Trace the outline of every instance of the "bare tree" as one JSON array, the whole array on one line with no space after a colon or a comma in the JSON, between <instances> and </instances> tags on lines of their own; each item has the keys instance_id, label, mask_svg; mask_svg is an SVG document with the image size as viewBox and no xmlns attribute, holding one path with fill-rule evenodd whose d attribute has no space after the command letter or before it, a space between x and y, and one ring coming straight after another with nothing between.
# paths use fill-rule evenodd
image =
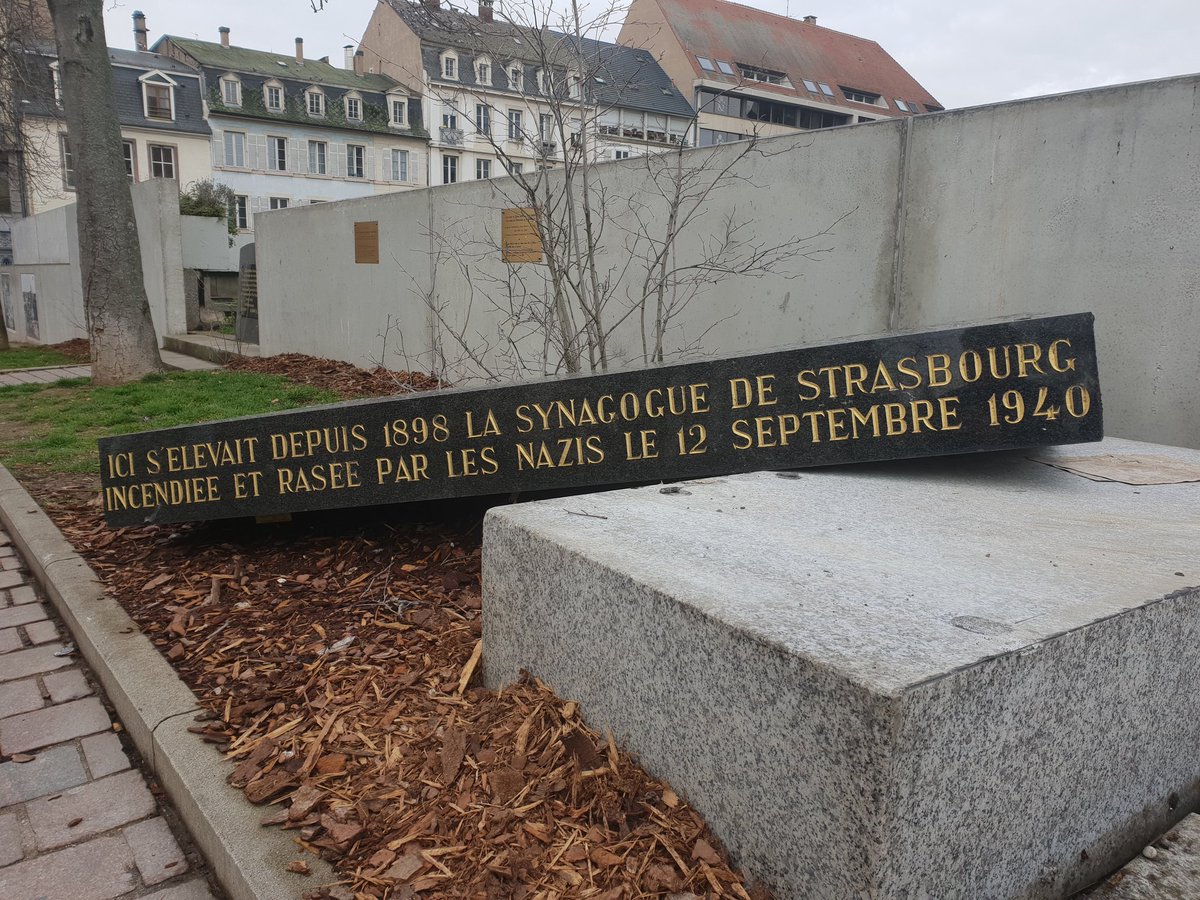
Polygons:
<instances>
[{"instance_id":1,"label":"bare tree","mask_svg":"<svg viewBox=\"0 0 1200 900\"><path fill-rule=\"evenodd\" d=\"M121 136L117 117L112 73L108 58L100 0L48 0L58 46L64 112L75 163L76 205L85 317L90 341L93 382L99 384L124 383L164 369L145 289L132 199L123 163Z\"/></svg>"}]
</instances>

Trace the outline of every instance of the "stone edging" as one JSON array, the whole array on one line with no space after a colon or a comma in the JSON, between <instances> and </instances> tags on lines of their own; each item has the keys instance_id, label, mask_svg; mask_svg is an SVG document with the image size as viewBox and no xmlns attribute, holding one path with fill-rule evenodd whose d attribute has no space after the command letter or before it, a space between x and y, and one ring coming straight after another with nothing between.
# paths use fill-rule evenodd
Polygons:
<instances>
[{"instance_id":1,"label":"stone edging","mask_svg":"<svg viewBox=\"0 0 1200 900\"><path fill-rule=\"evenodd\" d=\"M259 812L224 780L229 767L219 752L187 731L200 707L195 696L117 602L106 594L98 578L39 506L4 466L0 466L0 520L25 558L31 572L68 627L78 649L92 669L137 748L175 808L231 900L285 900L337 879L328 864L298 849L287 833L259 826ZM285 871L288 861L303 857L313 873L309 878Z\"/></svg>"}]
</instances>

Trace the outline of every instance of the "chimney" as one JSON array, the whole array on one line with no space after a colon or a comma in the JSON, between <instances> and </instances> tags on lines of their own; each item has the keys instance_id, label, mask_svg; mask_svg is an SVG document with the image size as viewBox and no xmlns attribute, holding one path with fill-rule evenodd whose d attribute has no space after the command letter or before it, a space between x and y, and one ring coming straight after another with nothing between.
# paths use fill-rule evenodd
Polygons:
<instances>
[{"instance_id":1,"label":"chimney","mask_svg":"<svg viewBox=\"0 0 1200 900\"><path fill-rule=\"evenodd\" d=\"M295 40L295 55L297 63L303 64L304 58L303 38L297 37Z\"/></svg>"},{"instance_id":2,"label":"chimney","mask_svg":"<svg viewBox=\"0 0 1200 900\"><path fill-rule=\"evenodd\" d=\"M230 46L230 29L224 25L219 28L220 40L221 47L228 49Z\"/></svg>"},{"instance_id":3,"label":"chimney","mask_svg":"<svg viewBox=\"0 0 1200 900\"><path fill-rule=\"evenodd\" d=\"M803 18L804 23L812 25L817 25L817 17L814 15L808 15Z\"/></svg>"},{"instance_id":4,"label":"chimney","mask_svg":"<svg viewBox=\"0 0 1200 900\"><path fill-rule=\"evenodd\" d=\"M353 70L356 75L363 75L365 67L365 57L363 51L359 50L354 54L353 61Z\"/></svg>"},{"instance_id":5,"label":"chimney","mask_svg":"<svg viewBox=\"0 0 1200 900\"><path fill-rule=\"evenodd\" d=\"M353 70L354 49L352 44L348 44L343 47L344 53L344 69L349 70Z\"/></svg>"},{"instance_id":6,"label":"chimney","mask_svg":"<svg viewBox=\"0 0 1200 900\"><path fill-rule=\"evenodd\" d=\"M133 25L133 29L136 49L143 52L147 51L148 47L146 20L144 13L139 10L132 13Z\"/></svg>"},{"instance_id":7,"label":"chimney","mask_svg":"<svg viewBox=\"0 0 1200 900\"><path fill-rule=\"evenodd\" d=\"M478 17L481 22L488 23L493 23L493 0L479 0L478 11Z\"/></svg>"}]
</instances>

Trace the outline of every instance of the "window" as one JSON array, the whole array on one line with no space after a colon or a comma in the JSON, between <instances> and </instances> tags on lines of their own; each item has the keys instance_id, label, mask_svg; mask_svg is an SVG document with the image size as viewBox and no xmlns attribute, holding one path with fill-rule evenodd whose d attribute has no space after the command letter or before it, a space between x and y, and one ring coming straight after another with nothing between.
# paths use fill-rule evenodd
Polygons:
<instances>
[{"instance_id":1,"label":"window","mask_svg":"<svg viewBox=\"0 0 1200 900\"><path fill-rule=\"evenodd\" d=\"M269 206L271 210L281 209L285 209L289 207L289 199L282 197L269 197Z\"/></svg>"},{"instance_id":2,"label":"window","mask_svg":"<svg viewBox=\"0 0 1200 900\"><path fill-rule=\"evenodd\" d=\"M490 61L485 58L480 60L476 64L476 82L480 85L491 86L491 66Z\"/></svg>"},{"instance_id":3,"label":"window","mask_svg":"<svg viewBox=\"0 0 1200 900\"><path fill-rule=\"evenodd\" d=\"M269 111L278 112L283 110L283 90L281 87L268 85L265 89L265 100L266 106Z\"/></svg>"},{"instance_id":4,"label":"window","mask_svg":"<svg viewBox=\"0 0 1200 900\"><path fill-rule=\"evenodd\" d=\"M272 136L267 138L269 159L268 165L271 170L280 171L287 171L287 140L283 137L276 137Z\"/></svg>"},{"instance_id":5,"label":"window","mask_svg":"<svg viewBox=\"0 0 1200 900\"><path fill-rule=\"evenodd\" d=\"M631 158L631 152L628 150L623 150L619 149L614 151L614 158L618 160Z\"/></svg>"},{"instance_id":6,"label":"window","mask_svg":"<svg viewBox=\"0 0 1200 900\"><path fill-rule=\"evenodd\" d=\"M173 119L172 104L172 90L169 85L153 83L143 83L146 117L156 119L169 120Z\"/></svg>"},{"instance_id":7,"label":"window","mask_svg":"<svg viewBox=\"0 0 1200 900\"><path fill-rule=\"evenodd\" d=\"M243 230L248 228L248 197L245 195L236 195L234 200L233 209L234 222L236 227Z\"/></svg>"},{"instance_id":8,"label":"window","mask_svg":"<svg viewBox=\"0 0 1200 900\"><path fill-rule=\"evenodd\" d=\"M477 132L484 135L490 135L491 131L490 118L490 108L485 104L476 104L475 111L475 124Z\"/></svg>"},{"instance_id":9,"label":"window","mask_svg":"<svg viewBox=\"0 0 1200 900\"><path fill-rule=\"evenodd\" d=\"M646 138L644 118L644 114L640 112L635 112L627 110L623 110L621 114L621 136L629 138L641 139Z\"/></svg>"},{"instance_id":10,"label":"window","mask_svg":"<svg viewBox=\"0 0 1200 900\"><path fill-rule=\"evenodd\" d=\"M404 182L409 181L409 150L393 149L391 152L391 177L393 181Z\"/></svg>"},{"instance_id":11,"label":"window","mask_svg":"<svg viewBox=\"0 0 1200 900\"><path fill-rule=\"evenodd\" d=\"M519 175L523 173L523 163L519 162L513 162L509 164L509 172L514 175Z\"/></svg>"},{"instance_id":12,"label":"window","mask_svg":"<svg viewBox=\"0 0 1200 900\"><path fill-rule=\"evenodd\" d=\"M403 127L407 125L407 98L392 98L390 102L391 120L391 125L396 126Z\"/></svg>"},{"instance_id":13,"label":"window","mask_svg":"<svg viewBox=\"0 0 1200 900\"><path fill-rule=\"evenodd\" d=\"M905 101L901 99L897 98L895 101L898 108L902 111L908 112L909 108Z\"/></svg>"},{"instance_id":14,"label":"window","mask_svg":"<svg viewBox=\"0 0 1200 900\"><path fill-rule=\"evenodd\" d=\"M727 62L721 61L717 61L717 65L722 73L729 76L733 76L735 73L731 65Z\"/></svg>"},{"instance_id":15,"label":"window","mask_svg":"<svg viewBox=\"0 0 1200 900\"><path fill-rule=\"evenodd\" d=\"M456 55L451 52L446 52L442 58L442 75L445 79L454 80L458 80L458 60Z\"/></svg>"},{"instance_id":16,"label":"window","mask_svg":"<svg viewBox=\"0 0 1200 900\"><path fill-rule=\"evenodd\" d=\"M443 184L447 184L456 183L458 179L458 165L459 157L452 155L443 155L442 159L443 175Z\"/></svg>"},{"instance_id":17,"label":"window","mask_svg":"<svg viewBox=\"0 0 1200 900\"><path fill-rule=\"evenodd\" d=\"M151 170L151 177L158 178L176 178L175 151L173 147L162 145L149 145L149 150Z\"/></svg>"},{"instance_id":18,"label":"window","mask_svg":"<svg viewBox=\"0 0 1200 900\"><path fill-rule=\"evenodd\" d=\"M549 80L546 71L542 69L538 69L536 72L536 79L537 89L539 93L544 94L548 93L548 88Z\"/></svg>"},{"instance_id":19,"label":"window","mask_svg":"<svg viewBox=\"0 0 1200 900\"><path fill-rule=\"evenodd\" d=\"M834 93L829 85L823 82L818 82L818 86L823 94L829 97L834 97Z\"/></svg>"},{"instance_id":20,"label":"window","mask_svg":"<svg viewBox=\"0 0 1200 900\"><path fill-rule=\"evenodd\" d=\"M715 72L716 70L711 60L705 57L697 56L697 61L703 70L710 72Z\"/></svg>"},{"instance_id":21,"label":"window","mask_svg":"<svg viewBox=\"0 0 1200 900\"><path fill-rule=\"evenodd\" d=\"M325 113L325 98L323 93L318 90L311 90L306 92L306 104L308 115L316 117L322 117Z\"/></svg>"},{"instance_id":22,"label":"window","mask_svg":"<svg viewBox=\"0 0 1200 900\"><path fill-rule=\"evenodd\" d=\"M362 117L361 101L358 97L347 96L345 99L345 110L347 119L353 121L361 121Z\"/></svg>"},{"instance_id":23,"label":"window","mask_svg":"<svg viewBox=\"0 0 1200 900\"><path fill-rule=\"evenodd\" d=\"M523 69L519 66L509 67L508 74L510 88L515 91L523 91Z\"/></svg>"},{"instance_id":24,"label":"window","mask_svg":"<svg viewBox=\"0 0 1200 900\"><path fill-rule=\"evenodd\" d=\"M476 180L485 180L491 178L491 161L486 159L476 159Z\"/></svg>"},{"instance_id":25,"label":"window","mask_svg":"<svg viewBox=\"0 0 1200 900\"><path fill-rule=\"evenodd\" d=\"M50 63L49 70L50 68L54 96L56 105L61 108L62 104L62 90L60 68L58 62Z\"/></svg>"},{"instance_id":26,"label":"window","mask_svg":"<svg viewBox=\"0 0 1200 900\"><path fill-rule=\"evenodd\" d=\"M225 131L223 136L224 150L224 165L232 167L245 167L245 134L240 132Z\"/></svg>"},{"instance_id":27,"label":"window","mask_svg":"<svg viewBox=\"0 0 1200 900\"><path fill-rule=\"evenodd\" d=\"M842 86L842 91L847 100L867 104L876 105L879 99L879 95L860 90L849 88Z\"/></svg>"},{"instance_id":28,"label":"window","mask_svg":"<svg viewBox=\"0 0 1200 900\"><path fill-rule=\"evenodd\" d=\"M327 143L322 141L310 141L308 143L309 174L314 174L323 175L327 174Z\"/></svg>"},{"instance_id":29,"label":"window","mask_svg":"<svg viewBox=\"0 0 1200 900\"><path fill-rule=\"evenodd\" d=\"M722 144L747 139L743 135L736 133L706 129L699 129L699 146L704 147L714 146Z\"/></svg>"},{"instance_id":30,"label":"window","mask_svg":"<svg viewBox=\"0 0 1200 900\"><path fill-rule=\"evenodd\" d=\"M60 133L59 137L61 165L62 169L63 186L65 190L75 191L75 171L73 154L69 145L67 134Z\"/></svg>"},{"instance_id":31,"label":"window","mask_svg":"<svg viewBox=\"0 0 1200 900\"><path fill-rule=\"evenodd\" d=\"M806 89L807 90L812 93L818 93L818 88L815 82L804 78L803 83Z\"/></svg>"},{"instance_id":32,"label":"window","mask_svg":"<svg viewBox=\"0 0 1200 900\"><path fill-rule=\"evenodd\" d=\"M347 177L361 178L365 177L365 147L361 145L348 144L346 149L347 151Z\"/></svg>"},{"instance_id":33,"label":"window","mask_svg":"<svg viewBox=\"0 0 1200 900\"><path fill-rule=\"evenodd\" d=\"M508 110L508 139L512 141L520 141L523 137L523 114L521 110Z\"/></svg>"},{"instance_id":34,"label":"window","mask_svg":"<svg viewBox=\"0 0 1200 900\"><path fill-rule=\"evenodd\" d=\"M130 141L122 141L123 157L127 177L132 181L136 181L136 155L134 142Z\"/></svg>"},{"instance_id":35,"label":"window","mask_svg":"<svg viewBox=\"0 0 1200 900\"><path fill-rule=\"evenodd\" d=\"M553 115L546 113L542 113L539 117L539 136L541 141L548 142L553 139Z\"/></svg>"},{"instance_id":36,"label":"window","mask_svg":"<svg viewBox=\"0 0 1200 900\"><path fill-rule=\"evenodd\" d=\"M225 106L241 107L241 84L238 79L230 77L221 79L222 99Z\"/></svg>"},{"instance_id":37,"label":"window","mask_svg":"<svg viewBox=\"0 0 1200 900\"><path fill-rule=\"evenodd\" d=\"M457 115L455 111L451 110L443 113L442 120L442 128L457 129L458 125Z\"/></svg>"},{"instance_id":38,"label":"window","mask_svg":"<svg viewBox=\"0 0 1200 900\"><path fill-rule=\"evenodd\" d=\"M781 72L744 64L739 64L740 72L741 76L746 80L772 84L784 84L786 80L786 75Z\"/></svg>"},{"instance_id":39,"label":"window","mask_svg":"<svg viewBox=\"0 0 1200 900\"><path fill-rule=\"evenodd\" d=\"M738 118L776 123L795 128L812 129L848 124L851 116L821 109L753 98L734 96L700 88L697 92L697 108L707 110ZM630 136L627 131L623 131L624 136Z\"/></svg>"}]
</instances>

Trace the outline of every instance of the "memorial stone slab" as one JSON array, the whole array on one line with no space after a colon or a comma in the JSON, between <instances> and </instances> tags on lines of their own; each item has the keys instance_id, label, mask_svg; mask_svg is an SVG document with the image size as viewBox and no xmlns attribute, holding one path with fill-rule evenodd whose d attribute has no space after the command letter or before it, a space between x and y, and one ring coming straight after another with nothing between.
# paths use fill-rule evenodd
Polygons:
<instances>
[{"instance_id":1,"label":"memorial stone slab","mask_svg":"<svg viewBox=\"0 0 1200 900\"><path fill-rule=\"evenodd\" d=\"M1015 320L631 371L360 401L101 439L100 443L104 511L109 525L212 519L540 490L566 490L765 470L1087 442L1102 438L1102 414L1091 313Z\"/></svg>"}]
</instances>

